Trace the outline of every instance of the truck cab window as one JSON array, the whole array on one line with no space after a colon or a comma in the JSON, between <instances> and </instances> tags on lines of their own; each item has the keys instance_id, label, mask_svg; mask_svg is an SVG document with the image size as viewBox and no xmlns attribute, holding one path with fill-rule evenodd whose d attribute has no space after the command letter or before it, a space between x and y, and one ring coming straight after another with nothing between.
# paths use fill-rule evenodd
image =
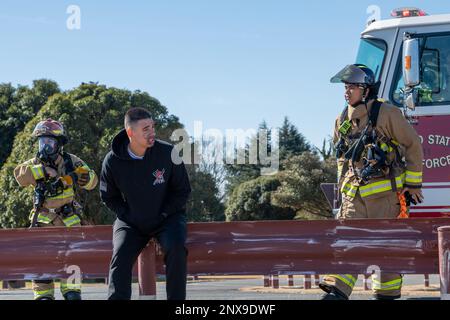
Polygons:
<instances>
[{"instance_id":1,"label":"truck cab window","mask_svg":"<svg viewBox=\"0 0 450 320\"><path fill-rule=\"evenodd\" d=\"M440 105L448 104L450 101L450 35L441 36L425 37L420 39L421 56L420 67L420 78L421 82L418 87L419 95L419 106ZM393 89L391 92L391 100L398 105L403 105L402 89L404 86L401 61L400 57L396 73Z\"/></svg>"},{"instance_id":2,"label":"truck cab window","mask_svg":"<svg viewBox=\"0 0 450 320\"><path fill-rule=\"evenodd\" d=\"M361 40L356 60L356 63L365 65L369 67L375 74L377 82L380 78L383 64L387 48L386 43L382 40L370 38L363 38Z\"/></svg>"}]
</instances>

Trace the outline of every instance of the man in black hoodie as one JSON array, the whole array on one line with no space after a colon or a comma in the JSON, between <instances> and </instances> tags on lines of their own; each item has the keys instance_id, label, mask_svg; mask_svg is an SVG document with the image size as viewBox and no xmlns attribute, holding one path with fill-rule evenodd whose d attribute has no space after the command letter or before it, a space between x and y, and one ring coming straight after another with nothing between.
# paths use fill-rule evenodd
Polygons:
<instances>
[{"instance_id":1,"label":"man in black hoodie","mask_svg":"<svg viewBox=\"0 0 450 320\"><path fill-rule=\"evenodd\" d=\"M113 138L112 149L106 156L103 162L100 183L100 194L102 200L110 210L116 213L117 217L113 227L113 253L110 265L108 299L131 299L132 268L137 258L152 237L156 238L162 249L166 266L166 288L168 300L184 300L186 295L187 251L185 247L186 237L186 221L185 206L191 190L187 173L183 163L175 164L172 158L173 145L155 139L154 122L149 112L142 108L132 108L126 112L124 124L125 128Z\"/></svg>"}]
</instances>

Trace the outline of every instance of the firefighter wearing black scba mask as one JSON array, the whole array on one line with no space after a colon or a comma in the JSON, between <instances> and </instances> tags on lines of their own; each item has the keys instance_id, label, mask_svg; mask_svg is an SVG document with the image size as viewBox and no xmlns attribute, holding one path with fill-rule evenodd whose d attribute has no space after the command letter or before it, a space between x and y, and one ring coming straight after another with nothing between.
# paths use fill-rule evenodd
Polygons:
<instances>
[{"instance_id":1,"label":"firefighter wearing black scba mask","mask_svg":"<svg viewBox=\"0 0 450 320\"><path fill-rule=\"evenodd\" d=\"M33 132L33 136L37 139L38 151L35 157L17 166L14 171L14 176L21 187L34 186L34 199L33 208L30 214L31 227L49 227L53 226L66 227L80 226L82 209L80 205L75 199L76 188L82 188L86 190L94 189L98 180L95 172L88 167L83 160L76 156L63 151L63 146L68 142L63 125L59 122L51 119L47 119L38 123ZM34 300L54 300L54 284L53 279L33 280ZM78 283L70 283L65 279L61 279L61 292L66 300L81 300L81 279L78 279Z\"/></svg>"}]
</instances>

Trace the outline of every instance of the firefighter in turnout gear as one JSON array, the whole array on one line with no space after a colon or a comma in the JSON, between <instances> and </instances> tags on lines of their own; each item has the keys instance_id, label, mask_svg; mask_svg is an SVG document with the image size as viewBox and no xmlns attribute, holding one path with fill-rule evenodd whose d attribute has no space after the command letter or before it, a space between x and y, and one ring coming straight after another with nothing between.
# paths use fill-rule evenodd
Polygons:
<instances>
[{"instance_id":1,"label":"firefighter in turnout gear","mask_svg":"<svg viewBox=\"0 0 450 320\"><path fill-rule=\"evenodd\" d=\"M402 211L400 205L405 199L417 204L423 201L422 188L422 168L423 152L419 136L403 115L400 109L377 98L379 83L376 82L374 72L364 65L357 64L347 66L331 79L332 83L344 82L347 105L342 113L336 120L334 132L334 140L338 165L338 182L342 197L342 202L337 218L341 219L388 218L399 218ZM326 275L319 287L327 293L323 295L322 300L347 300L352 291L357 279L356 274L341 274L337 275ZM372 288L376 299L399 299L401 294L402 278L401 274L383 273L382 269L380 274L372 276Z\"/></svg>"},{"instance_id":2,"label":"firefighter in turnout gear","mask_svg":"<svg viewBox=\"0 0 450 320\"><path fill-rule=\"evenodd\" d=\"M81 225L81 207L74 199L76 188L82 188L88 190L94 189L98 181L96 174L78 157L63 151L63 145L68 142L62 124L51 119L47 119L38 123L33 132L33 136L37 139L39 146L37 156L14 168L14 176L21 187L34 186L34 204L30 215L31 227L40 227L61 226L72 227ZM33 281L34 300L54 300L54 281L49 279ZM61 279L61 292L66 300L81 300L81 284Z\"/></svg>"}]
</instances>

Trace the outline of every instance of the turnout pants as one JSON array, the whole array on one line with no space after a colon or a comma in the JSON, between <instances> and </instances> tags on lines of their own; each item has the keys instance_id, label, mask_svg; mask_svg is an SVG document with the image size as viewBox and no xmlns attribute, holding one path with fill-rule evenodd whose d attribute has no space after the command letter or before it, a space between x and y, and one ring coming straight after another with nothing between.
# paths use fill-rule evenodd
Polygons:
<instances>
[{"instance_id":1,"label":"turnout pants","mask_svg":"<svg viewBox=\"0 0 450 320\"><path fill-rule=\"evenodd\" d=\"M38 227L48 227L52 226L57 227L61 227L65 226L72 227L81 226L81 221L77 215L73 215L63 218L59 215L55 213L43 212L38 214ZM32 288L34 295L35 300L46 298L54 299L54 279L45 279L43 280L36 280L32 281ZM67 293L71 291L77 292L81 293L81 279L72 279L69 281L66 279L60 279L60 291L63 296Z\"/></svg>"},{"instance_id":2,"label":"turnout pants","mask_svg":"<svg viewBox=\"0 0 450 320\"><path fill-rule=\"evenodd\" d=\"M184 300L186 296L187 258L187 250L185 246L187 233L186 226L186 217L183 215L174 215L167 218L161 227L152 234L143 234L137 229L116 218L113 228L113 253L110 265L109 276L109 285L108 300L127 300L131 299L132 287L132 269L140 253L148 243L151 238L156 238L164 254L164 260L166 267L166 291L168 300Z\"/></svg>"},{"instance_id":3,"label":"turnout pants","mask_svg":"<svg viewBox=\"0 0 450 320\"><path fill-rule=\"evenodd\" d=\"M392 219L398 216L400 209L399 201L396 192L392 192L379 198L371 199L362 199L358 191L354 199L344 194L342 196L343 198L340 212L338 216L339 219L358 219L371 218L369 219L381 218ZM372 275L372 288L375 295L383 297L400 297L401 293L402 279L401 274L385 273L381 271L379 275ZM328 286L332 286L338 289L348 297L352 292L354 286L357 280L357 274L341 274L339 275L328 275L324 277L322 284L325 288Z\"/></svg>"}]
</instances>

